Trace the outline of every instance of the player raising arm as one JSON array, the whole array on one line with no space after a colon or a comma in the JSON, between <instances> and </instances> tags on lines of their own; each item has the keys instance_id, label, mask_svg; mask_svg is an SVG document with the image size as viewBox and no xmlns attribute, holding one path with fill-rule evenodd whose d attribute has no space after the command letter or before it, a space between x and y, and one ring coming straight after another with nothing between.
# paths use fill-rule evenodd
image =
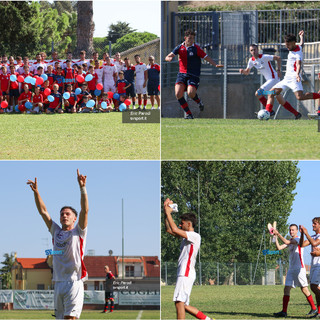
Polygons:
<instances>
[{"instance_id":1,"label":"player raising arm","mask_svg":"<svg viewBox=\"0 0 320 320\"><path fill-rule=\"evenodd\" d=\"M186 213L180 216L181 222L178 228L173 219L171 214L173 210L169 205L174 204L168 197L164 203L165 223L167 232L174 236L182 238L181 249L178 264L177 280L173 300L175 303L177 319L185 319L185 312L187 312L198 319L204 319L209 320L209 318L196 308L189 305L190 296L192 288L196 276L195 269L196 257L200 247L201 239L200 235L193 230L196 222L196 216L192 213Z\"/></svg>"},{"instance_id":2,"label":"player raising arm","mask_svg":"<svg viewBox=\"0 0 320 320\"><path fill-rule=\"evenodd\" d=\"M286 277L283 299L283 309L279 312L274 314L275 317L287 317L287 309L290 297L290 292L291 288L300 287L302 292L306 296L307 300L311 307L310 312L306 315L313 315L317 314L317 309L314 304L312 296L308 289L308 285L306 273L306 270L303 259L303 251L299 244L300 239L298 236L298 226L295 224L291 224L289 227L289 231L291 238L289 239L284 238L275 228L273 232L276 237L276 246L278 250L282 250L288 247L289 253L289 268ZM281 246L279 243L278 236L283 243Z\"/></svg>"},{"instance_id":3,"label":"player raising arm","mask_svg":"<svg viewBox=\"0 0 320 320\"><path fill-rule=\"evenodd\" d=\"M174 56L179 55L179 71L175 85L175 95L180 105L187 115L185 119L193 119L193 116L188 106L187 102L183 96L185 91L187 91L188 96L195 101L199 105L200 111L204 111L204 106L197 94L197 90L200 81L201 65L201 59L205 60L215 67L223 67L223 65L219 65L200 48L195 42L195 32L191 30L186 30L184 38L184 42L173 49L173 51L166 56L165 61L170 62Z\"/></svg>"},{"instance_id":4,"label":"player raising arm","mask_svg":"<svg viewBox=\"0 0 320 320\"><path fill-rule=\"evenodd\" d=\"M74 226L77 219L77 211L73 208L69 206L64 206L60 211L60 219L61 227L52 220L42 199L38 191L37 178L34 181L28 180L27 184L29 185L34 193L35 202L38 210L50 232L53 239L53 281L55 282L54 297L55 315L57 319L79 319L82 311L84 295L83 281L87 279L87 271L83 261L84 256L87 232L88 214L88 200L86 188L86 176L82 176L77 169L77 178L81 194L81 208L78 225Z\"/></svg>"}]
</instances>

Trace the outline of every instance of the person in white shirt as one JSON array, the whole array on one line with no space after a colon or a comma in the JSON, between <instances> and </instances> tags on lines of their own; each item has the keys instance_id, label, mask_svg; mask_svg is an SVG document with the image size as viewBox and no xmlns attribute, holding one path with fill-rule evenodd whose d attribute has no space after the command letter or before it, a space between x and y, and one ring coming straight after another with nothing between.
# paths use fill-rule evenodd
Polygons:
<instances>
[{"instance_id":1,"label":"person in white shirt","mask_svg":"<svg viewBox=\"0 0 320 320\"><path fill-rule=\"evenodd\" d=\"M298 33L301 39L300 44L296 44L296 36L292 34L285 35L285 45L289 52L287 60L286 69L286 73L284 79L272 87L271 91L272 93L268 95L268 99L266 107L266 111L272 112L274 101L274 96L279 95L284 90L291 89L293 92L297 100L320 99L320 93L314 93L310 92L304 93L301 81L301 76L300 74L302 69L303 55L302 51L304 43L304 31L302 30ZM302 118L300 113L296 115L296 119Z\"/></svg>"},{"instance_id":2,"label":"person in white shirt","mask_svg":"<svg viewBox=\"0 0 320 320\"><path fill-rule=\"evenodd\" d=\"M197 254L200 248L201 238L199 234L194 231L194 229L196 222L196 216L192 213L186 213L180 216L181 222L178 228L173 219L171 214L173 210L169 205L174 203L168 197L164 203L165 221L166 231L175 237L182 238L180 256L179 255L178 265L177 280L173 300L175 303L177 319L185 319L185 312L187 312L198 319L204 319L209 320L210 318L194 307L189 305L191 290L196 277L195 266Z\"/></svg>"},{"instance_id":3,"label":"person in white shirt","mask_svg":"<svg viewBox=\"0 0 320 320\"><path fill-rule=\"evenodd\" d=\"M116 87L115 85L118 77L117 70L116 66L112 63L110 57L106 57L106 62L103 66L102 77L103 82L104 92L108 92L109 91L114 93L116 91Z\"/></svg>"},{"instance_id":4,"label":"person in white shirt","mask_svg":"<svg viewBox=\"0 0 320 320\"><path fill-rule=\"evenodd\" d=\"M287 317L287 309L290 297L290 292L291 288L300 287L302 292L306 297L311 309L307 315L309 316L317 314L317 309L314 303L313 298L308 288L308 283L306 274L306 270L303 257L303 249L299 246L300 239L298 236L298 226L295 224L291 224L289 227L290 239L285 238L277 231L279 230L274 229L274 234L276 237L276 246L278 250L282 250L288 247L289 253L289 268L287 272L284 291L283 302L283 309L279 312L274 314L275 317ZM281 245L279 244L278 237L284 243Z\"/></svg>"},{"instance_id":5,"label":"person in white shirt","mask_svg":"<svg viewBox=\"0 0 320 320\"><path fill-rule=\"evenodd\" d=\"M142 103L142 94L143 96L143 105L144 105L143 109L146 109L147 101L147 87L148 73L146 64L144 64L141 60L140 55L136 54L134 57L136 62L135 68L136 78L136 92L138 96L138 105L139 105L138 109L141 109Z\"/></svg>"},{"instance_id":6,"label":"person in white shirt","mask_svg":"<svg viewBox=\"0 0 320 320\"><path fill-rule=\"evenodd\" d=\"M55 315L56 319L79 319L82 311L84 295L84 288L83 283L88 277L86 268L83 262L86 242L88 215L88 200L86 188L86 176L82 176L77 169L77 178L81 193L81 209L78 223L75 225L77 218L77 211L73 208L69 206L64 206L60 211L60 219L61 227L53 221L38 191L37 178L34 181L28 180L27 184L29 185L34 193L35 203L40 214L51 234L53 239L53 281L55 282L54 297Z\"/></svg>"},{"instance_id":7,"label":"person in white shirt","mask_svg":"<svg viewBox=\"0 0 320 320\"><path fill-rule=\"evenodd\" d=\"M318 313L316 316L319 317L320 315L320 249L320 217L315 217L312 221L312 226L315 233L314 235L310 236L306 228L302 225L299 226L299 228L301 235L299 243L300 247L305 247L310 245L312 246L312 250L311 254L312 256L310 274L310 283L311 289L314 293L316 297ZM304 235L308 239L304 240Z\"/></svg>"}]
</instances>

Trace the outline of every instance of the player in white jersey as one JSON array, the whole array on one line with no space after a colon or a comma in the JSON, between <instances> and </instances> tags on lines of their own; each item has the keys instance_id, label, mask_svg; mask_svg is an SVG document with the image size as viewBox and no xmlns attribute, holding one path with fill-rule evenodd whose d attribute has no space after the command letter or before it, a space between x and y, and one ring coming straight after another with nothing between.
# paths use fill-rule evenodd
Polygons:
<instances>
[{"instance_id":1,"label":"player in white jersey","mask_svg":"<svg viewBox=\"0 0 320 320\"><path fill-rule=\"evenodd\" d=\"M121 55L118 51L115 55L115 60L114 58L113 64L115 65L117 69L117 73L119 73L121 70L122 72L125 65L124 61L121 59Z\"/></svg>"},{"instance_id":2,"label":"player in white jersey","mask_svg":"<svg viewBox=\"0 0 320 320\"><path fill-rule=\"evenodd\" d=\"M182 239L180 249L181 249L178 263L177 280L173 300L175 303L177 319L185 319L185 312L187 312L198 319L204 319L209 320L210 318L205 315L195 307L189 305L191 290L196 277L195 266L197 254L200 247L201 239L200 235L193 230L196 223L196 216L192 213L187 213L180 216L181 222L178 228L173 219L171 214L173 209L169 205L173 203L168 197L164 203L165 220L166 230L169 234Z\"/></svg>"},{"instance_id":3,"label":"player in white jersey","mask_svg":"<svg viewBox=\"0 0 320 320\"><path fill-rule=\"evenodd\" d=\"M136 54L134 57L137 64L135 65L136 81L136 92L138 96L138 105L139 105L138 109L141 109L142 103L142 94L144 100L143 105L144 103L144 108L142 109L145 109L147 104L147 85L148 75L147 66L143 63L141 61L140 55Z\"/></svg>"},{"instance_id":4,"label":"player in white jersey","mask_svg":"<svg viewBox=\"0 0 320 320\"><path fill-rule=\"evenodd\" d=\"M314 304L312 296L308 289L308 285L305 266L303 256L303 249L299 246L300 239L298 236L298 226L295 224L291 224L289 227L289 231L291 238L289 239L284 238L275 228L274 233L276 237L276 246L278 250L289 249L289 268L287 272L284 291L283 300L283 309L279 312L274 314L275 317L287 317L287 309L290 297L290 292L291 288L295 288L297 286L301 288L301 290L306 297L311 309L307 315L309 316L317 314L317 309ZM278 241L278 236L284 244L280 245Z\"/></svg>"},{"instance_id":5,"label":"player in white jersey","mask_svg":"<svg viewBox=\"0 0 320 320\"><path fill-rule=\"evenodd\" d=\"M320 318L320 252L318 248L320 247L320 217L315 217L312 221L312 225L315 235L310 236L307 230L304 226L300 225L299 228L301 235L300 241L299 243L301 247L305 247L309 245L313 246L311 254L312 256L310 274L310 283L311 289L314 293L316 297L317 305L317 318ZM304 235L308 239L304 240Z\"/></svg>"},{"instance_id":6,"label":"player in white jersey","mask_svg":"<svg viewBox=\"0 0 320 320\"><path fill-rule=\"evenodd\" d=\"M37 177L34 181L28 180L27 184L29 184L34 193L35 202L38 210L47 227L52 235L53 241L53 281L55 282L54 297L55 315L57 319L79 319L82 311L84 295L83 281L87 279L87 272L83 260L85 249L87 231L88 211L88 200L86 188L86 176L81 175L77 169L77 178L81 193L81 209L77 225L75 225L77 218L77 211L69 206L63 207L60 212L60 219L61 227L53 221L39 193L37 183Z\"/></svg>"},{"instance_id":7,"label":"player in white jersey","mask_svg":"<svg viewBox=\"0 0 320 320\"><path fill-rule=\"evenodd\" d=\"M106 62L103 66L103 77L102 75L103 82L104 92L108 92L109 91L114 93L116 90L116 86L115 86L117 79L118 75L117 74L117 70L116 66L112 63L110 57L106 57Z\"/></svg>"},{"instance_id":8,"label":"player in white jersey","mask_svg":"<svg viewBox=\"0 0 320 320\"><path fill-rule=\"evenodd\" d=\"M280 94L284 90L291 89L293 92L297 100L320 99L320 93L314 93L310 92L304 93L301 81L301 77L300 74L302 69L303 55L302 51L304 42L304 31L302 30L298 33L301 39L300 44L296 44L296 36L292 34L285 35L285 45L289 52L287 60L286 69L286 73L284 79L276 84L271 90L272 94L269 94L266 109L270 112L272 112L274 101L274 96ZM296 115L296 119L302 118L300 113Z\"/></svg>"}]
</instances>

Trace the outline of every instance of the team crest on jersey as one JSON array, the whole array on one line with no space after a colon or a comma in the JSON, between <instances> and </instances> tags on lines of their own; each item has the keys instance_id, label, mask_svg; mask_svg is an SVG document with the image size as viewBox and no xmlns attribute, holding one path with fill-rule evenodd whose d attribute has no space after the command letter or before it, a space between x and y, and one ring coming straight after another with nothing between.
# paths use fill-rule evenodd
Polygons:
<instances>
[{"instance_id":1,"label":"team crest on jersey","mask_svg":"<svg viewBox=\"0 0 320 320\"><path fill-rule=\"evenodd\" d=\"M189 52L189 55L192 56L193 56L193 52Z\"/></svg>"}]
</instances>

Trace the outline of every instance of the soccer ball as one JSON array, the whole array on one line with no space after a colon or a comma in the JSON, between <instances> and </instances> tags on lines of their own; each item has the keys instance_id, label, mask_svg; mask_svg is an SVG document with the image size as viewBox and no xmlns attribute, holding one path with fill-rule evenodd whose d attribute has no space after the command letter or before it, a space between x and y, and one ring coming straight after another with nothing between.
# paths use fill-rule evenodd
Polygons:
<instances>
[{"instance_id":1,"label":"soccer ball","mask_svg":"<svg viewBox=\"0 0 320 320\"><path fill-rule=\"evenodd\" d=\"M259 111L257 115L258 119L261 120L269 120L270 116L270 112L265 109L263 109Z\"/></svg>"}]
</instances>

